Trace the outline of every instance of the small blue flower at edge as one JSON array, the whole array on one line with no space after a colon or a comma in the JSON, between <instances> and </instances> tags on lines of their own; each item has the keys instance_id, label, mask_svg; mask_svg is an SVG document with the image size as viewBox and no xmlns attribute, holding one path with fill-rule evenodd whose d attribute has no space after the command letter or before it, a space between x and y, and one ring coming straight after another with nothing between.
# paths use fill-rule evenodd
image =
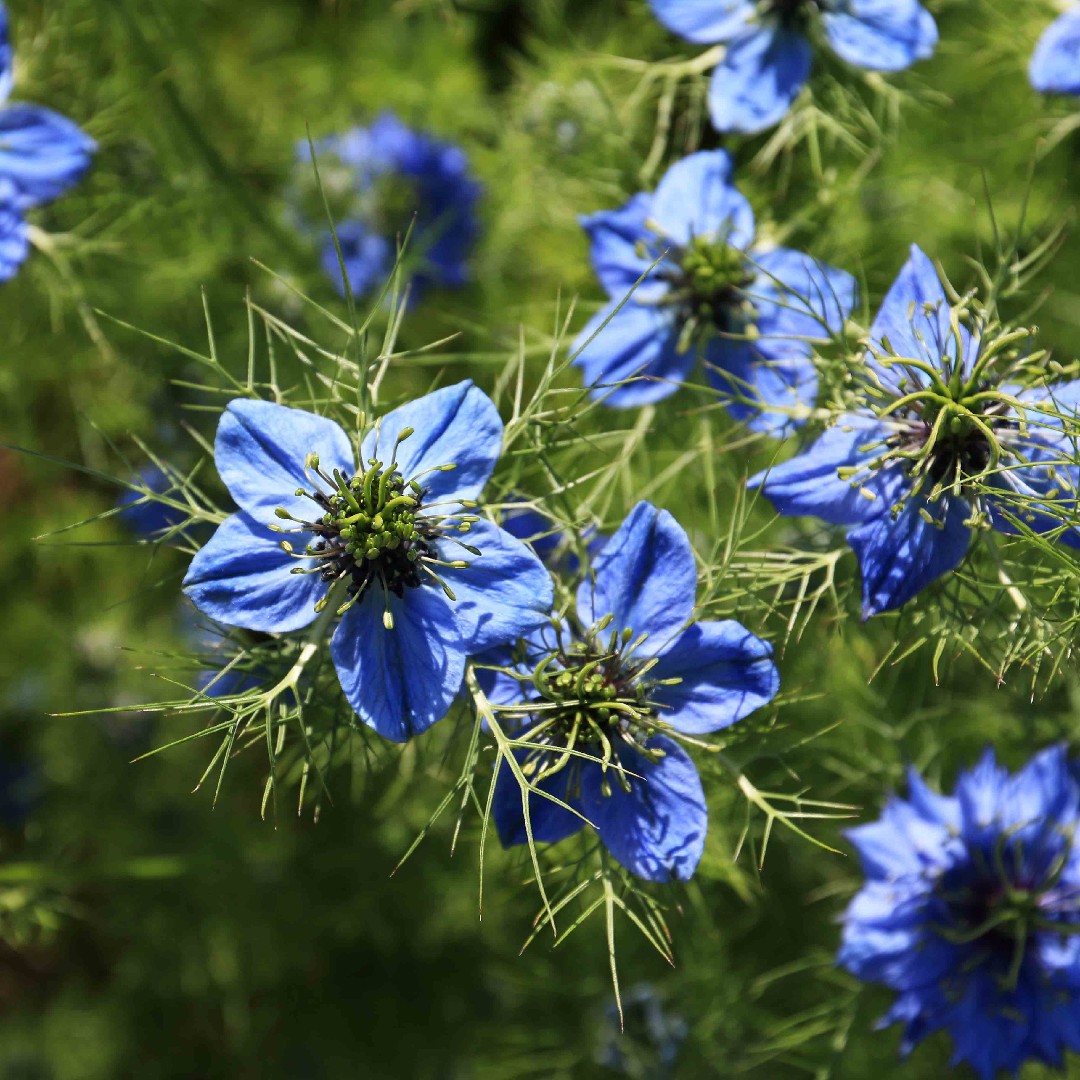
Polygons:
<instances>
[{"instance_id":1,"label":"small blue flower at edge","mask_svg":"<svg viewBox=\"0 0 1080 1080\"><path fill-rule=\"evenodd\" d=\"M1029 68L1029 76L1032 87L1041 92L1080 95L1080 4L1062 15L1049 26L1040 39L1033 54Z\"/></svg>"},{"instance_id":2,"label":"small blue flower at edge","mask_svg":"<svg viewBox=\"0 0 1080 1080\"><path fill-rule=\"evenodd\" d=\"M587 632L560 653L588 663L587 642L614 639L622 645L605 662L606 679L630 696L642 690L657 710L646 732L612 726L613 757L605 772L600 762L577 757L538 784L577 813L530 793L530 824L535 842L556 842L578 831L587 819L596 825L602 843L621 864L640 877L653 881L689 880L703 853L708 813L701 782L692 760L676 741L679 734L698 736L724 729L769 702L778 692L779 678L770 647L735 621L692 621L698 573L687 536L670 514L644 502L638 504L593 562L594 579L583 582L576 593L576 618L581 629L603 625L594 637ZM492 814L503 846L527 843L520 786L504 761L496 785ZM556 724L548 724L535 749L517 751L519 761L532 766L533 775L559 757L563 748ZM503 675L493 686L492 701L502 706L537 700L524 683ZM551 627L528 639L530 655L522 674L552 650ZM601 746L578 741L575 749L601 758ZM650 756L635 751L624 735L636 740ZM629 643L644 634L646 639L634 650ZM622 769L629 791L615 780ZM502 660L512 666L509 649ZM550 709L537 716L551 719Z\"/></svg>"},{"instance_id":3,"label":"small blue flower at edge","mask_svg":"<svg viewBox=\"0 0 1080 1080\"><path fill-rule=\"evenodd\" d=\"M589 322L574 342L575 359L594 398L616 407L632 407L669 397L687 377L700 354L712 385L729 399L728 412L754 429L780 435L795 422L792 412L814 403L817 381L810 342L839 332L855 303L856 283L848 273L822 265L806 254L784 248L754 248L755 220L750 204L731 181L732 159L724 150L695 153L670 168L653 193L638 193L620 210L599 212L583 218L596 274L610 299ZM664 259L650 273L650 266L666 251ZM648 274L627 299L637 280Z\"/></svg>"},{"instance_id":4,"label":"small blue flower at edge","mask_svg":"<svg viewBox=\"0 0 1080 1080\"><path fill-rule=\"evenodd\" d=\"M972 511L981 509L992 527L1007 534L1018 531L1002 510L1020 505L1014 514L1035 532L1045 533L1061 529L1060 517L1038 510L1039 499L1060 500L1066 495L1075 510L1080 471L1073 463L1073 437L1054 413L1075 414L1080 404L1080 381L1034 388L999 387L1022 405L1027 425L1021 425L1015 409L992 411L985 417L1005 452L1007 465L988 480L1002 493L976 508L960 490L929 501L926 480L912 477L905 453L917 452L931 431L916 407L894 411L869 405L841 416L807 451L750 479L749 487L759 487L782 515L817 517L829 523L849 526L848 541L856 553L862 570L863 618L900 606L961 562L970 544ZM885 299L871 329L865 363L880 387L896 402L928 387L925 373L900 361L886 366L880 358L889 352L927 364L944 374L957 365L966 377L980 356L981 342L961 324L957 341L945 291L932 261L914 245L909 259ZM967 476L983 468L989 450L984 440L968 435L959 443L941 438L933 475L949 480L958 464ZM1071 527L1061 533L1060 541L1080 548L1080 533Z\"/></svg>"},{"instance_id":5,"label":"small blue flower at edge","mask_svg":"<svg viewBox=\"0 0 1080 1080\"><path fill-rule=\"evenodd\" d=\"M820 15L826 41L835 54L855 67L894 73L933 55L939 37L935 20L918 0L649 0L655 15L669 30L693 42L703 44L728 43L724 56L714 71L709 94L709 107L713 125L721 132L755 133L777 124L788 111L810 75L813 51L808 31L810 20Z\"/></svg>"},{"instance_id":6,"label":"small blue flower at edge","mask_svg":"<svg viewBox=\"0 0 1080 1080\"><path fill-rule=\"evenodd\" d=\"M420 398L386 414L361 442L359 467L352 442L336 422L310 413L262 401L234 400L220 418L214 459L223 481L239 508L193 558L183 589L201 612L222 624L271 633L291 633L310 625L327 601L342 605L330 649L343 691L359 717L385 737L402 742L442 719L461 687L466 658L534 631L546 620L553 596L551 579L534 552L486 519L465 512L461 502L477 500L501 451L503 427L493 403L468 380Z\"/></svg>"},{"instance_id":7,"label":"small blue flower at edge","mask_svg":"<svg viewBox=\"0 0 1080 1080\"><path fill-rule=\"evenodd\" d=\"M1080 853L1074 841L1080 824L1080 787L1062 746L1041 752L1011 777L988 751L975 767L959 775L953 795L937 795L910 769L908 799L890 798L878 820L847 833L861 857L866 881L847 909L838 963L863 981L884 984L898 994L882 1024L903 1023L903 1054L937 1030L949 1031L954 1045L953 1065L966 1061L983 1080L995 1080L1001 1070L1014 1074L1030 1059L1061 1069L1064 1049L1080 1052Z\"/></svg>"},{"instance_id":8,"label":"small blue flower at edge","mask_svg":"<svg viewBox=\"0 0 1080 1080\"><path fill-rule=\"evenodd\" d=\"M470 174L468 159L460 147L407 127L391 113L383 113L370 125L316 140L315 149L321 170L336 162L351 173L351 185L358 205L355 215L334 223L352 293L358 297L381 289L395 265L398 241L412 228L409 241L409 260L418 257L418 268L411 279L413 297L430 285L457 288L469 280L468 259L479 231L477 208L482 189ZM330 232L320 230L323 270L344 296L344 287L338 255ZM378 185L398 186L409 203L400 219L379 202ZM309 145L305 142L296 147L299 166L311 169Z\"/></svg>"}]
</instances>

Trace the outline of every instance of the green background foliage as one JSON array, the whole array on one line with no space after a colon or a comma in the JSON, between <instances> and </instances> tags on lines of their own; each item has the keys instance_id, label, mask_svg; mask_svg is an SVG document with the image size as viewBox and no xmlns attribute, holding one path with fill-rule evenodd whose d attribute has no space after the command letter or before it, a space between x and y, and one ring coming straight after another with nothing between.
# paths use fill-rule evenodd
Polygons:
<instances>
[{"instance_id":1,"label":"green background foliage","mask_svg":"<svg viewBox=\"0 0 1080 1080\"><path fill-rule=\"evenodd\" d=\"M210 435L219 398L190 387L203 373L167 343L205 349L204 290L223 364L241 375L248 355L247 297L332 349L342 344L264 265L344 318L310 243L290 230L282 203L298 142L369 120L383 109L465 147L486 190L473 284L459 293L434 292L406 316L399 343L407 351L456 334L443 348L391 366L391 400L466 372L491 391L517 356L535 387L574 300L573 331L600 300L577 215L620 203L687 151L723 144L708 126L693 48L663 32L642 0L28 0L10 3L19 96L74 116L101 144L93 172L74 193L34 216L37 252L0 295L0 431L3 441L80 467L1 450L0 753L34 770L37 796L26 824L3 827L0 873L0 1075L27 1080L142 1078L498 1078L599 1076L611 989L602 924L589 924L553 951L542 936L519 958L537 905L525 855L489 852L482 921L478 909L477 824L469 818L451 859L452 821L442 821L394 878L391 872L445 791L455 739L438 732L390 755L357 750L338 770L320 817L259 814L266 759L239 756L214 807L209 789L190 794L209 756L201 741L131 765L130 759L193 730L192 720L119 710L98 716L51 716L175 697L158 676L182 677L181 553L135 544L110 514L122 481L145 459L136 438L186 469L200 456L185 427ZM949 639L936 681L929 648L897 661L896 643L920 638L919 611L860 625L851 589L857 570L849 553L835 564L836 593L788 634L789 607L722 554L793 543L824 552L841 546L829 531L782 521L738 498L747 471L772 459L775 447L746 440L705 392L689 389L641 415L588 413L582 433L626 432L576 448L567 468L608 470L578 490L577 512L611 529L642 496L674 511L702 556L702 607L736 616L782 646L783 701L729 751L760 789L852 804L871 816L911 762L945 785L990 742L1012 766L1049 741L1074 738L1077 687L1069 668L1033 697L1029 672L994 677L997 643L972 637L990 668ZM778 133L727 142L765 232L857 274L872 312L914 241L940 261L960 289L975 281L968 258L993 258L994 226L1015 231L1027 205L1026 251L1070 217L1080 185L1077 103L1041 100L1026 84L1027 57L1055 8L1033 0L941 0L938 56L890 82L822 63L810 96ZM858 988L832 967L840 913L859 880L837 821L802 822L837 855L776 826L760 869L765 823L715 761L703 762L712 824L704 862L692 883L660 893L675 940L672 969L625 923L617 927L623 989L647 982L689 1031L673 1077L942 1076L950 1048L941 1036L899 1063L896 1032L873 1033L888 995ZM1055 260L1007 304L1007 315L1041 326L1040 342L1064 362L1080 356L1080 247L1069 233ZM624 1043L638 1076L652 1076L646 1027L630 1015ZM519 461L511 480L542 496L545 478ZM300 370L283 349L277 377L288 386ZM86 518L82 530L32 540Z\"/></svg>"}]
</instances>

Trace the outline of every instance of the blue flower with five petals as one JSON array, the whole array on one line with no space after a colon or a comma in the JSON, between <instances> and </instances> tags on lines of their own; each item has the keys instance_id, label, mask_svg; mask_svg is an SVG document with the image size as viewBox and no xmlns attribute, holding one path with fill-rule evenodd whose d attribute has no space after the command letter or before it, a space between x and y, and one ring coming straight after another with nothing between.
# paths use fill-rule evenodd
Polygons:
<instances>
[{"instance_id":1,"label":"blue flower with five petals","mask_svg":"<svg viewBox=\"0 0 1080 1080\"><path fill-rule=\"evenodd\" d=\"M713 73L708 103L714 126L721 132L756 133L782 120L809 77L812 63L813 24L819 20L829 49L847 63L869 70L896 72L932 55L939 37L934 19L918 0L649 0L655 14L667 28L692 42L706 44L726 42L724 57Z\"/></svg>"},{"instance_id":2,"label":"blue flower with five petals","mask_svg":"<svg viewBox=\"0 0 1080 1080\"><path fill-rule=\"evenodd\" d=\"M669 169L654 193L639 193L620 209L583 217L596 273L610 299L577 337L575 363L582 368L593 397L616 407L631 407L668 397L688 375L700 355L713 386L727 398L731 414L757 430L781 433L816 396L817 382L810 341L838 333L854 305L856 288L854 278L789 248L754 248L755 220L750 204L731 181L732 159L724 150L692 154ZM651 265L663 254L665 259L650 271Z\"/></svg>"},{"instance_id":3,"label":"blue flower with five petals","mask_svg":"<svg viewBox=\"0 0 1080 1080\"><path fill-rule=\"evenodd\" d=\"M362 438L358 458L349 436L331 419L264 401L234 400L221 417L214 454L220 476L239 507L196 555L183 582L185 591L202 613L222 624L271 633L290 633L310 625L325 608L340 616L330 647L343 692L360 718L385 737L401 742L423 731L444 716L461 686L466 658L534 631L545 621L552 601L552 580L534 552L503 530L466 510L478 498L498 458L504 429L493 403L468 380L390 411Z\"/></svg>"},{"instance_id":4,"label":"blue flower with five petals","mask_svg":"<svg viewBox=\"0 0 1080 1080\"><path fill-rule=\"evenodd\" d=\"M959 775L953 796L936 795L912 769L907 799L890 799L879 820L848 832L861 857L866 880L846 912L839 963L864 981L884 984L898 994L883 1022L904 1024L903 1053L937 1030L948 1030L954 1042L954 1065L965 1060L983 1080L993 1080L1002 1070L1015 1074L1026 1061L1035 1060L1061 1068L1064 1049L1080 1051L1080 853L1075 842L1080 823L1080 786L1061 746L1042 752L1011 777L988 752L976 767Z\"/></svg>"},{"instance_id":5,"label":"blue flower with five petals","mask_svg":"<svg viewBox=\"0 0 1080 1080\"><path fill-rule=\"evenodd\" d=\"M460 288L469 279L468 258L479 231L477 207L482 188L471 176L466 153L458 146L410 129L387 111L370 125L316 140L315 149L323 190L336 213L335 226L351 291L358 296L380 290L395 266L398 243L410 232L407 262L414 293L432 284ZM321 233L323 269L343 295L344 287L338 255L329 230ZM297 146L298 159L310 169L310 148L306 142Z\"/></svg>"},{"instance_id":6,"label":"blue flower with five petals","mask_svg":"<svg viewBox=\"0 0 1080 1080\"><path fill-rule=\"evenodd\" d=\"M72 121L44 107L22 103L6 104L13 82L13 54L8 35L8 19L4 5L0 1L0 282L11 279L28 254L27 228L22 216L26 210L57 198L81 179L89 165L97 145Z\"/></svg>"},{"instance_id":7,"label":"blue flower with five petals","mask_svg":"<svg viewBox=\"0 0 1080 1080\"><path fill-rule=\"evenodd\" d=\"M698 771L677 739L720 731L768 703L778 691L779 678L770 646L733 620L693 622L697 572L688 537L669 513L642 501L594 559L592 575L578 587L574 616L524 641L524 653L502 656L507 668L488 683L492 702L505 706L535 705L537 711L516 738L528 745L515 751L523 773L545 795L527 794L532 840L553 843L577 832L589 820L607 849L626 868L649 881L689 880L702 855L707 827L707 808ZM496 782L492 816L504 847L527 842L522 789L504 761Z\"/></svg>"},{"instance_id":8,"label":"blue flower with five petals","mask_svg":"<svg viewBox=\"0 0 1080 1080\"><path fill-rule=\"evenodd\" d=\"M1080 95L1080 6L1076 6L1063 14L1044 32L1037 45L1030 62L1029 76L1032 87L1041 92Z\"/></svg>"},{"instance_id":9,"label":"blue flower with five petals","mask_svg":"<svg viewBox=\"0 0 1080 1080\"><path fill-rule=\"evenodd\" d=\"M1080 547L1080 533L1075 526L1080 472L1075 461L1075 415L1080 402L1080 381L1023 389L1007 381L1018 360L1008 349L1009 335L991 341L969 331L951 307L933 262L916 246L872 324L865 362L869 378L863 407L844 414L805 452L752 478L781 514L815 516L829 523L850 526L848 538L862 569L863 617L898 607L940 576L956 568L969 548L972 525L988 526L1003 532L1059 533L1063 542Z\"/></svg>"}]
</instances>

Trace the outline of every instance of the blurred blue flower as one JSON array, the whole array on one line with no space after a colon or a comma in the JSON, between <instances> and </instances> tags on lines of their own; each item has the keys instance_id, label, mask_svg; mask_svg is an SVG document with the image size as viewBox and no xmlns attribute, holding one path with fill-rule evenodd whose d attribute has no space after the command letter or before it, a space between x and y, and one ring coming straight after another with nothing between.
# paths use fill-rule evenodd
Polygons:
<instances>
[{"instance_id":1,"label":"blurred blue flower","mask_svg":"<svg viewBox=\"0 0 1080 1080\"><path fill-rule=\"evenodd\" d=\"M1080 95L1080 5L1062 14L1044 33L1035 48L1029 67L1030 82L1035 89L1044 93L1058 93Z\"/></svg>"},{"instance_id":2,"label":"blurred blue flower","mask_svg":"<svg viewBox=\"0 0 1080 1080\"><path fill-rule=\"evenodd\" d=\"M501 674L492 690L492 702L504 706L538 702L545 706L516 737L532 744L515 752L530 782L571 809L532 793L528 797L532 837L537 842L556 842L578 831L586 819L597 827L601 841L623 866L649 881L689 880L701 859L707 826L707 808L696 766L675 739L720 731L772 700L780 680L769 646L734 621L692 622L698 572L687 536L670 514L642 501L595 558L592 577L578 587L575 615L526 639L524 656L504 652L504 663L514 674ZM492 816L504 847L528 842L521 788L504 761L496 783Z\"/></svg>"},{"instance_id":3,"label":"blurred blue flower","mask_svg":"<svg viewBox=\"0 0 1080 1080\"><path fill-rule=\"evenodd\" d=\"M932 55L939 37L934 19L918 0L649 0L655 14L667 28L690 41L703 44L726 43L724 57L714 71L709 94L709 107L714 126L721 132L756 133L778 123L787 112L811 74L815 23L820 21L826 43L839 58L857 67L884 72L896 72Z\"/></svg>"},{"instance_id":4,"label":"blurred blue flower","mask_svg":"<svg viewBox=\"0 0 1080 1080\"><path fill-rule=\"evenodd\" d=\"M174 482L157 466L150 464L141 469L133 481L143 490L125 489L117 503L119 510L118 517L131 532L142 539L158 539L165 533L184 523L188 516L180 510L154 499L151 494L166 495L174 489Z\"/></svg>"},{"instance_id":5,"label":"blurred blue flower","mask_svg":"<svg viewBox=\"0 0 1080 1080\"><path fill-rule=\"evenodd\" d=\"M553 597L551 579L535 554L517 539L462 506L478 497L500 454L503 426L492 402L468 380L428 395L390 412L362 439L359 472L352 441L336 423L324 417L262 401L234 400L219 422L214 452L219 473L241 510L227 519L191 562L183 587L198 609L221 624L270 633L286 633L307 627L330 602L339 619L330 650L345 695L361 719L387 738L402 741L423 731L446 714L461 685L466 657L526 635L545 622Z\"/></svg>"},{"instance_id":6,"label":"blurred blue flower","mask_svg":"<svg viewBox=\"0 0 1080 1080\"><path fill-rule=\"evenodd\" d=\"M700 354L715 388L731 399L729 412L755 429L779 434L792 423L791 410L813 403L818 385L809 340L839 333L855 302L856 283L848 273L824 266L805 254L784 248L754 249L755 220L750 204L731 182L732 159L725 151L699 152L675 164L661 180L654 194L638 193L621 209L583 217L596 273L610 299L579 334L573 349L593 397L618 407L630 407L666 398L686 379ZM666 256L650 273L650 266L666 251ZM628 300L630 289L647 274Z\"/></svg>"},{"instance_id":7,"label":"blurred blue flower","mask_svg":"<svg viewBox=\"0 0 1080 1080\"><path fill-rule=\"evenodd\" d=\"M1080 473L1075 462L1073 418L1080 403L1080 381L1020 390L995 368L1001 362L1012 365L1010 353L970 332L950 306L933 262L916 246L887 295L871 329L865 364L870 379L863 406L843 415L805 452L752 478L781 514L814 516L833 524L852 526L847 539L858 556L862 573L864 617L898 607L960 563L968 548L973 524L1009 533L1061 531L1061 541L1080 547L1076 496ZM971 491L975 478L993 493Z\"/></svg>"},{"instance_id":8,"label":"blurred blue flower","mask_svg":"<svg viewBox=\"0 0 1080 1080\"><path fill-rule=\"evenodd\" d=\"M580 568L580 562L572 547L571 537L562 530L554 526L550 518L529 506L519 506L504 510L500 523L507 532L528 544L552 571L574 575ZM582 530L580 538L587 552L595 557L602 548L607 538L591 526Z\"/></svg>"},{"instance_id":9,"label":"blurred blue flower","mask_svg":"<svg viewBox=\"0 0 1080 1080\"><path fill-rule=\"evenodd\" d=\"M16 202L14 186L8 181L0 179L0 283L11 279L25 260L29 250L28 229L23 216Z\"/></svg>"},{"instance_id":10,"label":"blurred blue flower","mask_svg":"<svg viewBox=\"0 0 1080 1080\"><path fill-rule=\"evenodd\" d=\"M6 104L13 82L13 51L9 41L7 12L0 0L0 283L11 279L28 254L28 234L23 215L26 210L56 198L77 182L88 168L96 145L75 123L44 107L20 103Z\"/></svg>"},{"instance_id":11,"label":"blurred blue flower","mask_svg":"<svg viewBox=\"0 0 1080 1080\"><path fill-rule=\"evenodd\" d=\"M864 981L883 983L899 995L881 1024L904 1023L903 1053L936 1030L948 1030L954 1042L954 1064L965 1060L983 1080L993 1080L1001 1070L1015 1074L1028 1059L1061 1068L1063 1049L1080 1050L1080 856L1075 840L1080 821L1080 789L1061 746L1042 751L1014 776L999 766L989 750L975 768L960 775L953 796L933 794L914 770L909 771L909 798L889 800L879 821L848 832L861 857L867 880L846 911L839 963Z\"/></svg>"},{"instance_id":12,"label":"blurred blue flower","mask_svg":"<svg viewBox=\"0 0 1080 1080\"><path fill-rule=\"evenodd\" d=\"M323 189L335 215L335 227L345 263L350 288L355 296L381 289L395 265L398 242L412 228L405 260L414 294L431 284L460 288L469 278L467 261L478 232L477 204L481 193L480 185L471 177L467 158L462 148L408 128L390 113L384 113L369 126L316 140L315 149ZM316 224L322 215L316 210L299 212L306 227L320 231L323 269L344 295L344 283L331 232ZM310 171L310 147L306 142L298 145L298 161Z\"/></svg>"},{"instance_id":13,"label":"blurred blue flower","mask_svg":"<svg viewBox=\"0 0 1080 1080\"><path fill-rule=\"evenodd\" d=\"M681 1016L668 1012L653 987L646 983L629 989L622 997L622 1013L613 1001L605 1011L597 1060L605 1068L636 1080L666 1080L674 1075L680 1052L689 1032L688 1024Z\"/></svg>"}]
</instances>

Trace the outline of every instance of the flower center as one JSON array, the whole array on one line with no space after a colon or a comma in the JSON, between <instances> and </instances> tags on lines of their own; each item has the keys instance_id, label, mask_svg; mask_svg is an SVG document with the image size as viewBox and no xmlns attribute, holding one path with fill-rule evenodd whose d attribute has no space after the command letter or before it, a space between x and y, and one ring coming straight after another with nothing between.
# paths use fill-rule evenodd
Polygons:
<instances>
[{"instance_id":1,"label":"flower center","mask_svg":"<svg viewBox=\"0 0 1080 1080\"><path fill-rule=\"evenodd\" d=\"M832 6L831 0L765 0L763 15L776 17L786 28L797 29L805 29L816 12L829 10Z\"/></svg>"}]
</instances>

